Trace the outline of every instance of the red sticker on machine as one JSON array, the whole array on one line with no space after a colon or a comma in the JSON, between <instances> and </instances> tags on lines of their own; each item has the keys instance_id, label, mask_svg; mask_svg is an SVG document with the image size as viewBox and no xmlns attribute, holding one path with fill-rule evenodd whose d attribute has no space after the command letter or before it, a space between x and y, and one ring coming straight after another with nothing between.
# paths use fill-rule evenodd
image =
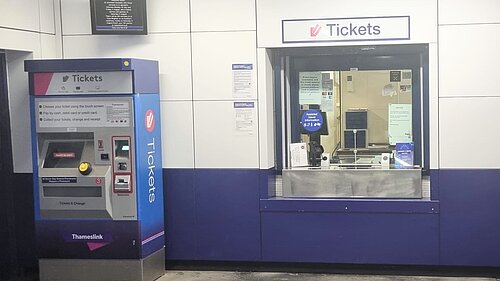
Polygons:
<instances>
[{"instance_id":1,"label":"red sticker on machine","mask_svg":"<svg viewBox=\"0 0 500 281\"><path fill-rule=\"evenodd\" d=\"M53 158L75 158L75 153L73 152L54 152L53 154Z\"/></svg>"},{"instance_id":2,"label":"red sticker on machine","mask_svg":"<svg viewBox=\"0 0 500 281\"><path fill-rule=\"evenodd\" d=\"M146 129L148 132L152 132L154 129L155 124L154 115L153 111L150 109L146 111L145 118L145 123Z\"/></svg>"}]
</instances>

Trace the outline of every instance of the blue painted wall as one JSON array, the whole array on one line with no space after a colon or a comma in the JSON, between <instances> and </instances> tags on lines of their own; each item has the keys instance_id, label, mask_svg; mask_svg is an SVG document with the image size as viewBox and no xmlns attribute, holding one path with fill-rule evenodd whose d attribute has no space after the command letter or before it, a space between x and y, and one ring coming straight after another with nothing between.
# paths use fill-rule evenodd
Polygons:
<instances>
[{"instance_id":1,"label":"blue painted wall","mask_svg":"<svg viewBox=\"0 0 500 281\"><path fill-rule=\"evenodd\" d=\"M439 260L438 245L438 228L439 220L438 215L390 213L325 213L315 212L309 213L269 212L262 215L263 253L264 261L339 263L397 264L437 264Z\"/></svg>"},{"instance_id":2,"label":"blue painted wall","mask_svg":"<svg viewBox=\"0 0 500 281\"><path fill-rule=\"evenodd\" d=\"M442 264L453 265L494 266L500 266L500 170L439 170L439 195L441 204L440 227L440 247Z\"/></svg>"},{"instance_id":3,"label":"blue painted wall","mask_svg":"<svg viewBox=\"0 0 500 281\"><path fill-rule=\"evenodd\" d=\"M166 203L167 259L177 260L259 261L282 262L363 263L374 264L443 265L500 266L500 223L500 170L431 170L432 200L345 200L267 199L268 179L273 176L270 170L178 169L164 169Z\"/></svg>"},{"instance_id":4,"label":"blue painted wall","mask_svg":"<svg viewBox=\"0 0 500 281\"><path fill-rule=\"evenodd\" d=\"M260 247L259 179L259 170L213 169L164 169L166 203L167 259L204 260L261 260Z\"/></svg>"}]
</instances>

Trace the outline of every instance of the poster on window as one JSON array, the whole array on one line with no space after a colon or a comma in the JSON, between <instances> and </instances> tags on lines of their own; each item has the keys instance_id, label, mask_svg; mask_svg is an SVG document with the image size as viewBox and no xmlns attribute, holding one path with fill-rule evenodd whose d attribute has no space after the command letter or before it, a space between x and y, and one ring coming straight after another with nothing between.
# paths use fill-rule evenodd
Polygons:
<instances>
[{"instance_id":1,"label":"poster on window","mask_svg":"<svg viewBox=\"0 0 500 281\"><path fill-rule=\"evenodd\" d=\"M389 107L388 129L389 139L389 143L394 146L397 143L405 143L413 141L412 132L412 104L390 104Z\"/></svg>"},{"instance_id":2,"label":"poster on window","mask_svg":"<svg viewBox=\"0 0 500 281\"><path fill-rule=\"evenodd\" d=\"M299 105L308 105L312 104L316 105L320 105L322 101L322 72L299 72Z\"/></svg>"}]
</instances>

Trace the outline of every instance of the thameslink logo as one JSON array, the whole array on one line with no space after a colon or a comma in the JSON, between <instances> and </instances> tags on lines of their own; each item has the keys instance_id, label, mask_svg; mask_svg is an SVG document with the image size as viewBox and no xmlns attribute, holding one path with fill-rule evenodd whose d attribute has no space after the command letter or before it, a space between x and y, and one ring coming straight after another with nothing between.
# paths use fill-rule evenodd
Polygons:
<instances>
[{"instance_id":1,"label":"thameslink logo","mask_svg":"<svg viewBox=\"0 0 500 281\"><path fill-rule=\"evenodd\" d=\"M104 240L104 238L102 234L90 234L92 235L84 234L77 234L73 233L72 235L72 239L75 240Z\"/></svg>"}]
</instances>

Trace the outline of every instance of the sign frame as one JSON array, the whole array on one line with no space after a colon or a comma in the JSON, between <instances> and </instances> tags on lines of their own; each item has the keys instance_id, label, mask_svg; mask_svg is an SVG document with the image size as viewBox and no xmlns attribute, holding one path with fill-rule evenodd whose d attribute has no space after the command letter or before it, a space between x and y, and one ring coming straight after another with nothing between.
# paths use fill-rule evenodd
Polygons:
<instances>
[{"instance_id":1,"label":"sign frame","mask_svg":"<svg viewBox=\"0 0 500 281\"><path fill-rule=\"evenodd\" d=\"M147 9L146 0L127 0L132 3L132 8L135 7L139 10L131 10L132 17L139 16L141 21L139 25L135 25L131 26L128 25L124 28L113 28L113 25L99 25L99 20L104 21L106 20L105 15L101 18L98 18L96 10L98 6L97 4L105 6L105 2L110 0L90 0L91 26L92 31L92 35L148 35L147 13Z\"/></svg>"},{"instance_id":2,"label":"sign frame","mask_svg":"<svg viewBox=\"0 0 500 281\"><path fill-rule=\"evenodd\" d=\"M302 19L285 19L281 21L281 28L282 44L313 43L345 42L381 41L406 40L411 40L411 25L410 16L377 16L373 17L361 17L339 18L324 18ZM407 28L405 28L406 36L396 36L365 38L332 39L318 39L313 38L317 36L320 31L318 27L320 22L341 22L371 20L403 20L406 19ZM288 23L294 24L307 23L305 22L313 24L310 28L310 37L312 38L307 39L298 39L295 40L287 39L286 28Z\"/></svg>"}]
</instances>

